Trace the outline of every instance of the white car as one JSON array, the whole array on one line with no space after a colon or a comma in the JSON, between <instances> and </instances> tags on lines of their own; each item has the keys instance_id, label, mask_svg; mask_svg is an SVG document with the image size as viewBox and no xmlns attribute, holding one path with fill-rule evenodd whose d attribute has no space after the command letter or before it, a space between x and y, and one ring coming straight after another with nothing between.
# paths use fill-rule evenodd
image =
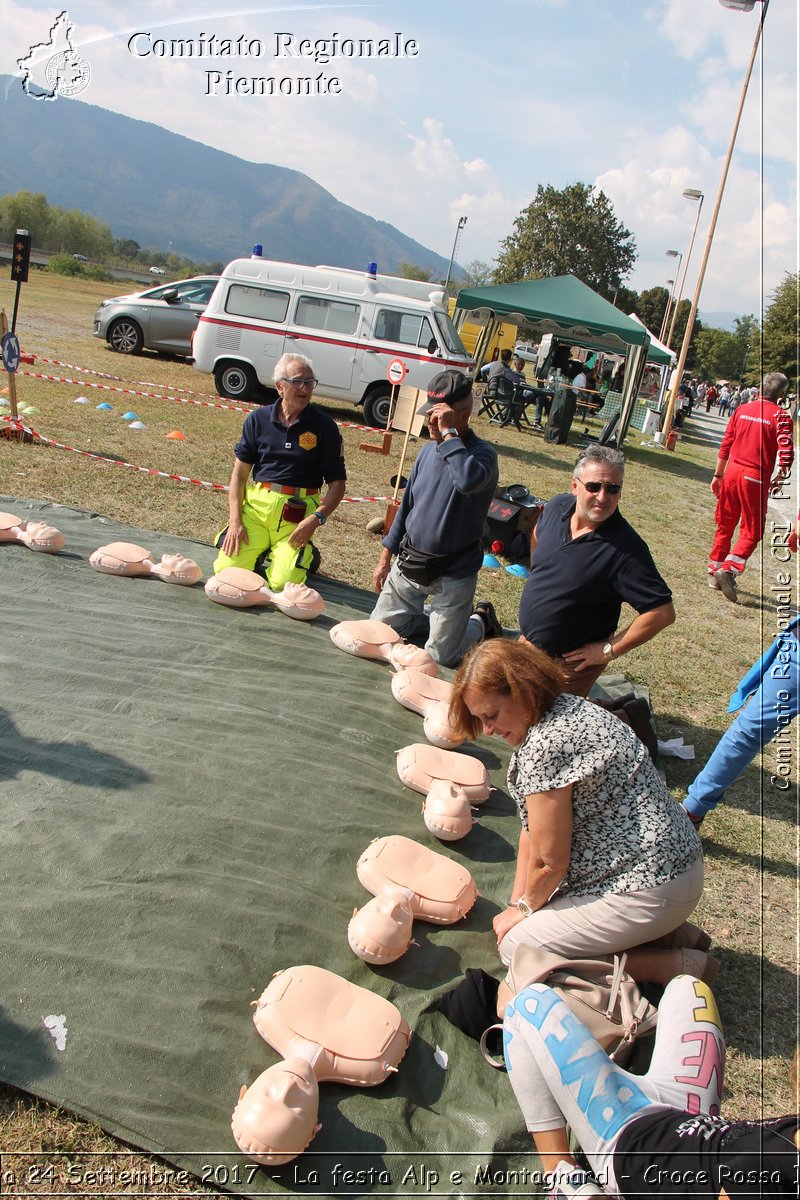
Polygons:
<instances>
[{"instance_id":1,"label":"white car","mask_svg":"<svg viewBox=\"0 0 800 1200\"><path fill-rule=\"evenodd\" d=\"M162 276L166 274L165 270L157 266L153 266L149 269L149 273L155 275Z\"/></svg>"}]
</instances>

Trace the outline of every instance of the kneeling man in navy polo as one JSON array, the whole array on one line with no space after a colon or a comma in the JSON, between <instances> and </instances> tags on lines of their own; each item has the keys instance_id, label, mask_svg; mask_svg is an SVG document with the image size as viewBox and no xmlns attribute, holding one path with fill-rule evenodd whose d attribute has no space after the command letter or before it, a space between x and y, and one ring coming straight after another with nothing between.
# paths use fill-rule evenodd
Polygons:
<instances>
[{"instance_id":1,"label":"kneeling man in navy polo","mask_svg":"<svg viewBox=\"0 0 800 1200\"><path fill-rule=\"evenodd\" d=\"M346 475L341 435L333 418L309 403L316 383L310 359L298 354L284 354L275 366L273 380L280 397L273 405L258 407L246 417L240 440L234 450L235 462L229 487L229 524L216 541L220 551L213 568L216 573L233 565L254 571L257 560L267 551L270 560L265 579L271 591L281 591L286 583L304 583L313 558L312 537L344 498ZM322 483L328 487L320 501Z\"/></svg>"},{"instance_id":2,"label":"kneeling man in navy polo","mask_svg":"<svg viewBox=\"0 0 800 1200\"><path fill-rule=\"evenodd\" d=\"M574 469L571 494L557 495L547 503L534 531L532 568L521 597L519 620L523 637L559 660L565 675L565 691L585 697L611 661L647 642L676 619L671 592L656 567L648 546L618 510L625 466L621 451L594 443L581 452ZM638 614L625 628L617 632L623 601Z\"/></svg>"}]
</instances>

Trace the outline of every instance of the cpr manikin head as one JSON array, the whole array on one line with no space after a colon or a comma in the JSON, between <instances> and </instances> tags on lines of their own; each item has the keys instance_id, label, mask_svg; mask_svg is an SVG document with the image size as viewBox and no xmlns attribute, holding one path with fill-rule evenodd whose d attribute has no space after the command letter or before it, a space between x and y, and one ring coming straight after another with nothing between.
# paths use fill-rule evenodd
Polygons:
<instances>
[{"instance_id":1,"label":"cpr manikin head","mask_svg":"<svg viewBox=\"0 0 800 1200\"><path fill-rule=\"evenodd\" d=\"M167 581L182 583L197 583L202 577L202 570L195 561L179 553L173 554L164 554L159 563L154 566L151 573L156 574Z\"/></svg>"},{"instance_id":2,"label":"cpr manikin head","mask_svg":"<svg viewBox=\"0 0 800 1200\"><path fill-rule=\"evenodd\" d=\"M9 542L18 542L33 550L48 553L56 553L64 548L65 540L64 535L57 529L42 522L26 522L15 514L0 511L0 543Z\"/></svg>"},{"instance_id":3,"label":"cpr manikin head","mask_svg":"<svg viewBox=\"0 0 800 1200\"><path fill-rule=\"evenodd\" d=\"M370 619L340 622L330 630L331 641L340 649L354 656L375 660L388 661L397 671L412 668L435 677L438 671L437 664L426 650L405 642L397 632L386 623Z\"/></svg>"},{"instance_id":4,"label":"cpr manikin head","mask_svg":"<svg viewBox=\"0 0 800 1200\"><path fill-rule=\"evenodd\" d=\"M423 819L428 830L442 841L455 841L467 835L471 830L474 823L471 804L464 788L444 780L434 780L423 804Z\"/></svg>"},{"instance_id":5,"label":"cpr manikin head","mask_svg":"<svg viewBox=\"0 0 800 1200\"><path fill-rule=\"evenodd\" d=\"M55 553L64 548L65 536L56 528L48 525L44 522L31 522L26 525L22 539L29 548L47 553Z\"/></svg>"},{"instance_id":6,"label":"cpr manikin head","mask_svg":"<svg viewBox=\"0 0 800 1200\"><path fill-rule=\"evenodd\" d=\"M325 602L318 592L304 584L287 583L280 592L273 592L267 587L263 578L255 572L243 568L231 567L222 569L205 583L205 591L209 598L219 604L238 608L249 607L272 606L295 620L312 620L324 611Z\"/></svg>"},{"instance_id":7,"label":"cpr manikin head","mask_svg":"<svg viewBox=\"0 0 800 1200\"><path fill-rule=\"evenodd\" d=\"M239 1147L250 1159L269 1166L285 1164L303 1152L321 1127L317 1122L319 1095L318 1085L310 1064L302 1058L293 1057L271 1067L260 1075L248 1089L243 1087L231 1121L233 1136Z\"/></svg>"},{"instance_id":8,"label":"cpr manikin head","mask_svg":"<svg viewBox=\"0 0 800 1200\"><path fill-rule=\"evenodd\" d=\"M453 749L461 744L461 739L454 735L450 725L448 712L453 686L446 680L430 677L417 670L404 668L393 677L391 686L394 697L405 707L424 716L423 727L425 735L433 745L446 749Z\"/></svg>"},{"instance_id":9,"label":"cpr manikin head","mask_svg":"<svg viewBox=\"0 0 800 1200\"><path fill-rule=\"evenodd\" d=\"M395 961L403 955L412 942L413 917L407 892L398 888L389 888L371 900L359 910L355 910L348 927L348 941L353 952L361 959L374 965L384 965Z\"/></svg>"}]
</instances>

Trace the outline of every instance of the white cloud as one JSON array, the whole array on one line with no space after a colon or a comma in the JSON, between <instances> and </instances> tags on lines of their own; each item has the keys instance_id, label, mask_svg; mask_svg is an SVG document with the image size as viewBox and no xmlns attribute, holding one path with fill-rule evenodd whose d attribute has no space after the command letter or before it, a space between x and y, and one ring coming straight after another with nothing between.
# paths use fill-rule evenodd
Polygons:
<instances>
[{"instance_id":1,"label":"white cloud","mask_svg":"<svg viewBox=\"0 0 800 1200\"><path fill-rule=\"evenodd\" d=\"M664 248L686 248L694 209L680 195L685 186L705 191L704 225L710 214L758 14L729 13L713 0L658 0L658 6L627 4L624 17L617 0L581 0L582 21L573 20L578 0L540 0L532 20L529 0L495 0L491 8L464 5L460 0L396 6L396 11L326 2L247 11L223 0L198 0L189 17L179 0L138 0L121 14L96 0L72 0L69 11L92 68L92 85L82 99L159 125L252 161L269 162L303 171L343 201L397 227L447 258L459 216L469 217L459 245L459 260L490 259L539 184L594 180L607 191L621 220L634 232L642 254L632 285L650 287L669 274ZM797 88L793 50L797 34L796 6L773 0L765 26L762 110L760 65L751 86L704 292L705 307L751 308L761 270L754 239L761 222L762 188L769 232L764 271L792 268L796 260L792 227ZM204 68L231 67L244 76L275 73L273 59L218 61L132 58L112 21L167 37L187 37L202 31L223 36L269 37L270 30L289 29L302 36L371 37L399 29L421 41L420 59L391 62L340 59L314 69L342 77L343 95L336 97L275 99L205 96ZM0 49L0 69L14 73L16 57L45 35L58 10L43 0L5 0L11 36ZM281 73L296 73L309 63L283 59ZM745 259L728 251L729 237L747 250ZM735 261L723 264L718 245ZM507 47L501 31L512 30Z\"/></svg>"}]
</instances>

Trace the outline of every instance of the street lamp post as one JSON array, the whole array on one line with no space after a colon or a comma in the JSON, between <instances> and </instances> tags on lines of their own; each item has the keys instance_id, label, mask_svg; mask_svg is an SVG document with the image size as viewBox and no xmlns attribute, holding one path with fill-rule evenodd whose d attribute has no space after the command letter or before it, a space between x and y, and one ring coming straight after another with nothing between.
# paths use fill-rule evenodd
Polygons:
<instances>
[{"instance_id":1,"label":"street lamp post","mask_svg":"<svg viewBox=\"0 0 800 1200\"><path fill-rule=\"evenodd\" d=\"M666 323L670 307L675 284L675 279L667 279L665 282L670 291L669 290L668 302L663 317L658 340L661 342L663 339L664 330Z\"/></svg>"},{"instance_id":2,"label":"street lamp post","mask_svg":"<svg viewBox=\"0 0 800 1200\"><path fill-rule=\"evenodd\" d=\"M678 269L675 274L675 279L669 281L672 285L659 334L659 341L663 341L670 316L670 312L676 283L680 266L680 260L682 256L677 250L669 250L665 252L666 256L679 258Z\"/></svg>"},{"instance_id":3,"label":"street lamp post","mask_svg":"<svg viewBox=\"0 0 800 1200\"><path fill-rule=\"evenodd\" d=\"M681 301L688 270L689 262L692 252L704 198L704 194L696 189L687 188L682 193L683 197L693 200L699 200L694 226L687 253L684 261L683 272L677 294L671 323L666 341L667 348L671 348L678 308Z\"/></svg>"},{"instance_id":4,"label":"street lamp post","mask_svg":"<svg viewBox=\"0 0 800 1200\"><path fill-rule=\"evenodd\" d=\"M463 216L459 218L456 231L444 286L445 295L449 295L449 287L452 270L459 240L461 233L467 222L467 217Z\"/></svg>"},{"instance_id":5,"label":"street lamp post","mask_svg":"<svg viewBox=\"0 0 800 1200\"><path fill-rule=\"evenodd\" d=\"M662 433L664 442L671 429L678 390L680 385L693 332L700 296L722 199L749 84L770 0L759 0L762 4L762 11L746 71L726 157L719 185L715 206L710 223L691 308L683 338L679 360L675 372ZM757 0L718 0L722 6L740 11L752 11Z\"/></svg>"}]
</instances>

